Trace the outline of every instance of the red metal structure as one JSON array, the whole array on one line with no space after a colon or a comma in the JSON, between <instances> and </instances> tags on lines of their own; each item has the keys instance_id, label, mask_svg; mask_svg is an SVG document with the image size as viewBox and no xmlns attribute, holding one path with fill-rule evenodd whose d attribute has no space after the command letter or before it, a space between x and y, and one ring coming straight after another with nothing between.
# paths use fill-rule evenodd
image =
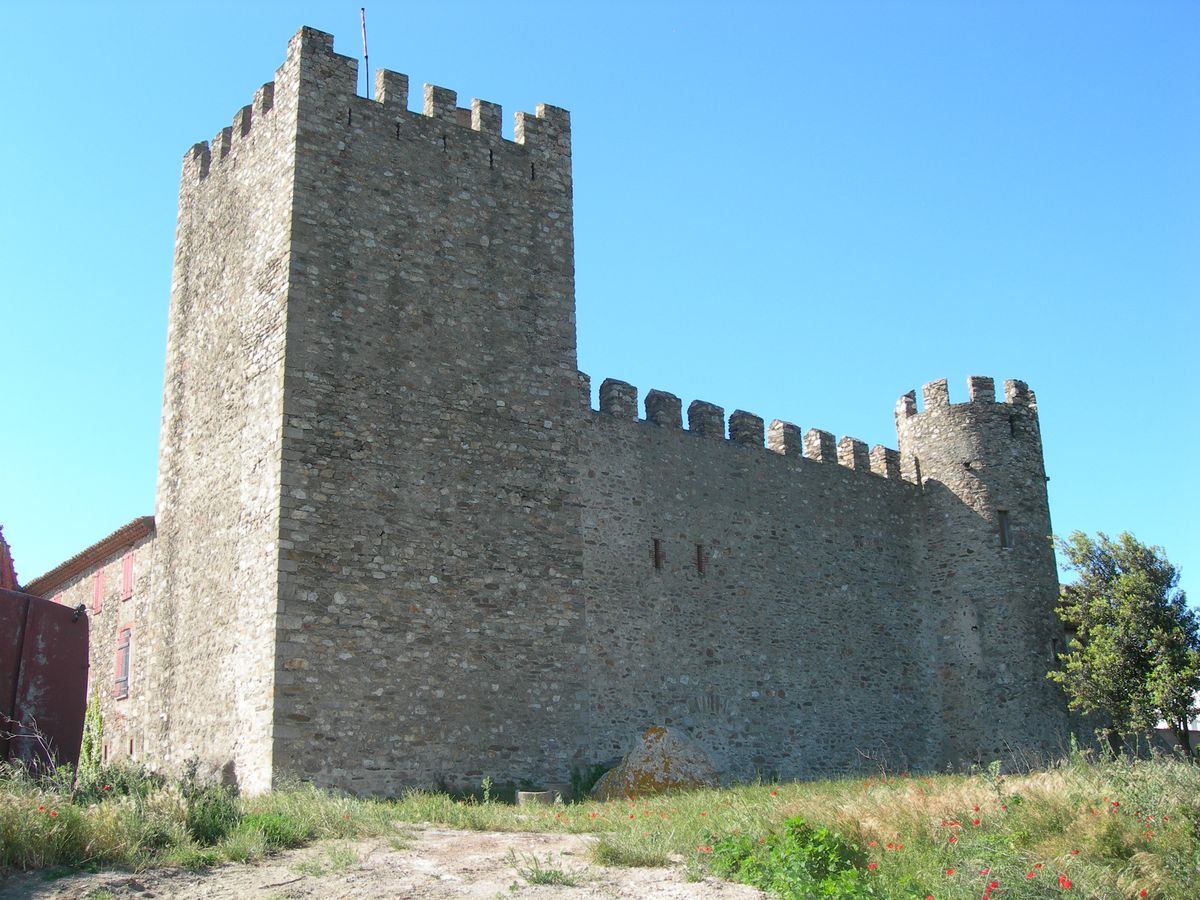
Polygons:
<instances>
[{"instance_id":1,"label":"red metal structure","mask_svg":"<svg viewBox=\"0 0 1200 900\"><path fill-rule=\"evenodd\" d=\"M84 607L69 608L39 597L0 588L0 758L18 760L37 767L78 762L87 696L89 621Z\"/></svg>"}]
</instances>

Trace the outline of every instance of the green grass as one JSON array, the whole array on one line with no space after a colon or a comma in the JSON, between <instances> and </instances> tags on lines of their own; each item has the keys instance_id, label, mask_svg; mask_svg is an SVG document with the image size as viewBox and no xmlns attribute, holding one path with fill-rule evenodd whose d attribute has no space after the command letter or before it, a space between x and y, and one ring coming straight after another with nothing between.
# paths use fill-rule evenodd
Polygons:
<instances>
[{"instance_id":1,"label":"green grass","mask_svg":"<svg viewBox=\"0 0 1200 900\"><path fill-rule=\"evenodd\" d=\"M1090 762L1079 757L1043 771L1003 777L995 770L974 775L850 778L803 783L749 785L619 802L518 807L494 800L456 799L442 792L410 791L394 801L361 800L300 785L251 798L212 794L194 783L189 787L123 774L120 788L72 799L62 781L37 783L11 770L0 771L0 871L116 866L134 869L163 864L197 867L254 859L313 841L382 837L397 849L408 845L407 823L473 830L597 833L591 852L596 864L627 866L682 865L690 878L711 873L761 884L785 896L821 896L814 887L796 888L822 859L846 859L846 867L811 879L844 879L834 896L933 897L937 900L979 900L993 881L991 900L1069 896L1189 898L1200 875L1200 768L1169 760ZM797 818L813 831L789 834L787 823ZM339 863L331 858L318 863L324 870Z\"/></svg>"}]
</instances>

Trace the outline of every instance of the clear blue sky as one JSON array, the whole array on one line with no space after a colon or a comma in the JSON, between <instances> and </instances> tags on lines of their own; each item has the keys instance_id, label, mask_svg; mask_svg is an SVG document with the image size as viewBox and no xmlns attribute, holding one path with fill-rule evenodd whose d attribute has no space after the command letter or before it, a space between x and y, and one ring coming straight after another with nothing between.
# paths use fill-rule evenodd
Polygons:
<instances>
[{"instance_id":1,"label":"clear blue sky","mask_svg":"<svg viewBox=\"0 0 1200 900\"><path fill-rule=\"evenodd\" d=\"M503 104L508 135L513 112L546 101L572 110L575 157L579 365L597 384L608 375L653 388L894 446L893 403L906 390L948 376L954 400L964 399L967 374L1026 379L1038 393L1055 530L1127 531L1165 548L1200 601L1198 532L1200 407L1195 351L1200 321L1200 6L1191 2L464 3L427 2L368 6L371 64ZM185 148L218 132L282 62L288 38L304 23L335 34L338 52L359 55L358 3L0 3L7 39L0 63L4 140L0 141L0 376L5 424L0 450L0 516L22 579L29 580L153 506L165 331L180 161Z\"/></svg>"}]
</instances>

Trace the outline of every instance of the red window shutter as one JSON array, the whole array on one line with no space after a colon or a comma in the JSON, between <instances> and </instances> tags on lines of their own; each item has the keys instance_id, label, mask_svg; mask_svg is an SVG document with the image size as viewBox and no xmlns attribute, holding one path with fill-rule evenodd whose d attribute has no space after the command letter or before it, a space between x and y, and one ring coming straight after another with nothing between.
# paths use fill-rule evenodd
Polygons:
<instances>
[{"instance_id":1,"label":"red window shutter","mask_svg":"<svg viewBox=\"0 0 1200 900\"><path fill-rule=\"evenodd\" d=\"M102 567L95 572L94 579L93 602L93 612L98 613L102 611L104 590L104 569Z\"/></svg>"},{"instance_id":2,"label":"red window shutter","mask_svg":"<svg viewBox=\"0 0 1200 900\"><path fill-rule=\"evenodd\" d=\"M130 599L133 593L133 555L130 551L122 558L122 581L120 598L124 601Z\"/></svg>"}]
</instances>

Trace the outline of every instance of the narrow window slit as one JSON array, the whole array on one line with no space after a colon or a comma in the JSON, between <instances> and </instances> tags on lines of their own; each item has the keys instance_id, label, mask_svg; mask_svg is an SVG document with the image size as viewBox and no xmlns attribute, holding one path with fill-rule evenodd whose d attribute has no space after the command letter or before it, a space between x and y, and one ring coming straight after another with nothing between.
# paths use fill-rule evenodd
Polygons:
<instances>
[{"instance_id":1,"label":"narrow window slit","mask_svg":"<svg viewBox=\"0 0 1200 900\"><path fill-rule=\"evenodd\" d=\"M655 569L662 569L665 556L664 555L662 543L661 539L654 538L652 542L652 560Z\"/></svg>"},{"instance_id":2,"label":"narrow window slit","mask_svg":"<svg viewBox=\"0 0 1200 900\"><path fill-rule=\"evenodd\" d=\"M489 169L494 169L494 151L489 148Z\"/></svg>"},{"instance_id":3,"label":"narrow window slit","mask_svg":"<svg viewBox=\"0 0 1200 900\"><path fill-rule=\"evenodd\" d=\"M1011 414L1008 418L1008 422L1010 431L1010 435L1015 437L1018 433L1017 428L1017 417Z\"/></svg>"},{"instance_id":4,"label":"narrow window slit","mask_svg":"<svg viewBox=\"0 0 1200 900\"><path fill-rule=\"evenodd\" d=\"M702 576L706 574L706 570L707 558L704 546L698 543L695 546L695 557L697 572Z\"/></svg>"},{"instance_id":5,"label":"narrow window slit","mask_svg":"<svg viewBox=\"0 0 1200 900\"><path fill-rule=\"evenodd\" d=\"M1011 549L1013 545L1012 543L1011 522L1009 512L1004 510L997 510L1000 543L1001 549Z\"/></svg>"},{"instance_id":6,"label":"narrow window slit","mask_svg":"<svg viewBox=\"0 0 1200 900\"><path fill-rule=\"evenodd\" d=\"M446 134L442 134L443 148L444 151L448 150L448 138Z\"/></svg>"},{"instance_id":7,"label":"narrow window slit","mask_svg":"<svg viewBox=\"0 0 1200 900\"><path fill-rule=\"evenodd\" d=\"M401 137L401 128L400 123L397 122L395 126L395 136L398 141Z\"/></svg>"},{"instance_id":8,"label":"narrow window slit","mask_svg":"<svg viewBox=\"0 0 1200 900\"><path fill-rule=\"evenodd\" d=\"M531 162L530 170L531 168L531 180L536 180L536 175L535 164Z\"/></svg>"},{"instance_id":9,"label":"narrow window slit","mask_svg":"<svg viewBox=\"0 0 1200 900\"><path fill-rule=\"evenodd\" d=\"M348 126L352 124L352 108L348 108L347 113L347 124Z\"/></svg>"}]
</instances>

